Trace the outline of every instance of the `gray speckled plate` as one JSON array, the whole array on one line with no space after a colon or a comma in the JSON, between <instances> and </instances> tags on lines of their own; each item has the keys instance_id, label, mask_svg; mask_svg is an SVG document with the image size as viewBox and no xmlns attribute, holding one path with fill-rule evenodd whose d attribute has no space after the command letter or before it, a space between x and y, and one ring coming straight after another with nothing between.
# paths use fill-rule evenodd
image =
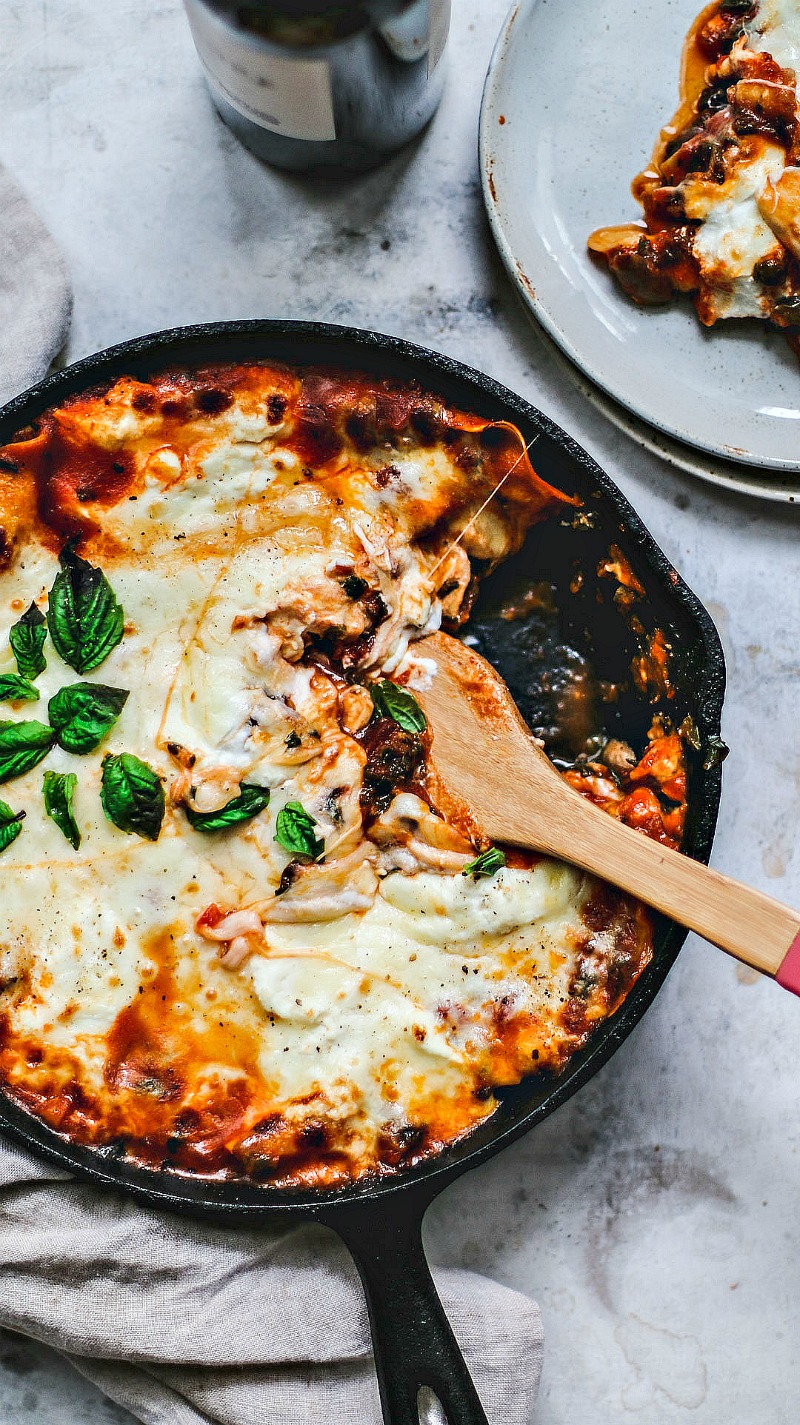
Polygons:
<instances>
[{"instance_id":1,"label":"gray speckled plate","mask_svg":"<svg viewBox=\"0 0 800 1425\"><path fill-rule=\"evenodd\" d=\"M560 347L593 383L596 402L643 443L704 478L776 500L800 497L800 364L779 334L766 332L756 321L724 323L709 331L701 327L689 302L677 301L670 308L643 310L631 303L587 253L586 238L595 227L640 215L630 192L630 180L645 165L658 132L675 108L682 41L700 6L699 0L627 0L624 4L598 5L596 0L522 0L512 10L498 42L486 82L481 118L481 160L485 201L498 247L524 301Z\"/></svg>"}]
</instances>

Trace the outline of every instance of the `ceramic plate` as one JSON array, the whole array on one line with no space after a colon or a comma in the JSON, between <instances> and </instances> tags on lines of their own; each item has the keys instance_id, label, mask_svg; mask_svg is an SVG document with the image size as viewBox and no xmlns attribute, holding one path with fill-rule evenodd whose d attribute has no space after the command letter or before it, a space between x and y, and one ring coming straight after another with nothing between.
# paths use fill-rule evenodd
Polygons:
<instances>
[{"instance_id":1,"label":"ceramic plate","mask_svg":"<svg viewBox=\"0 0 800 1425\"><path fill-rule=\"evenodd\" d=\"M754 322L730 322L707 331L700 325L688 300L663 309L641 310L631 303L587 253L586 238L595 227L641 216L629 190L632 177L646 164L657 134L676 107L679 62L684 36L700 7L699 0L626 0L626 4L602 5L593 0L524 0L513 9L499 39L487 79L481 118L481 158L485 200L497 244L522 297L550 335L595 386L601 407L639 438L696 473L771 498L796 499L800 491L800 364L779 334L767 332ZM640 420L653 427L643 439Z\"/></svg>"}]
</instances>

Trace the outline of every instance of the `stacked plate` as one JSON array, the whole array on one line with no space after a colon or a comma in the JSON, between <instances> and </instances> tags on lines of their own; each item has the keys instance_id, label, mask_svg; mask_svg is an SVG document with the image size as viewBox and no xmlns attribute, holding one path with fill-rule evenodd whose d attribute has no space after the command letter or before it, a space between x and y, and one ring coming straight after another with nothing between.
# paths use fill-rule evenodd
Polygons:
<instances>
[{"instance_id":1,"label":"stacked plate","mask_svg":"<svg viewBox=\"0 0 800 1425\"><path fill-rule=\"evenodd\" d=\"M592 0L522 0L511 12L498 42L486 82L481 120L481 160L485 202L499 250L525 304L573 364L586 393L614 421L647 447L707 480L774 501L800 502L800 363L781 336L752 321L721 323L709 331L701 326L688 299L661 309L638 309L587 252L586 239L594 228L640 218L629 182L646 165L656 137L675 109L680 49L699 7L696 0L640 0L635 4L601 6Z\"/></svg>"}]
</instances>

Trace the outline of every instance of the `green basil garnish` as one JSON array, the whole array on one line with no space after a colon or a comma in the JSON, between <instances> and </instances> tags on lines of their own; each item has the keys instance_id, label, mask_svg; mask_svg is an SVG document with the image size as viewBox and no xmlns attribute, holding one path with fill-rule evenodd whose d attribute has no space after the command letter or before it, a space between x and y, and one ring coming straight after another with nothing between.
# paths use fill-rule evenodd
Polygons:
<instances>
[{"instance_id":1,"label":"green basil garnish","mask_svg":"<svg viewBox=\"0 0 800 1425\"><path fill-rule=\"evenodd\" d=\"M44 774L43 794L46 813L52 819L75 850L79 849L81 842L81 835L73 813L72 804L78 777L73 773L58 773L49 771Z\"/></svg>"},{"instance_id":2,"label":"green basil garnish","mask_svg":"<svg viewBox=\"0 0 800 1425\"><path fill-rule=\"evenodd\" d=\"M427 726L426 717L415 697L407 689L402 688L388 680L383 680L370 686L369 691L378 716L391 718L405 731L413 733L423 733Z\"/></svg>"},{"instance_id":3,"label":"green basil garnish","mask_svg":"<svg viewBox=\"0 0 800 1425\"><path fill-rule=\"evenodd\" d=\"M55 733L51 728L37 721L0 721L0 783L6 782L31 770L48 754L55 740Z\"/></svg>"},{"instance_id":4,"label":"green basil garnish","mask_svg":"<svg viewBox=\"0 0 800 1425\"><path fill-rule=\"evenodd\" d=\"M33 680L46 668L46 661L43 651L47 630L45 617L33 602L27 611L9 631L9 641L16 660L19 673L24 679Z\"/></svg>"},{"instance_id":5,"label":"green basil garnish","mask_svg":"<svg viewBox=\"0 0 800 1425\"><path fill-rule=\"evenodd\" d=\"M75 553L75 537L67 543L60 555L61 569L50 592L47 621L53 643L61 658L79 673L84 674L99 666L122 640L124 625L124 614L104 574Z\"/></svg>"},{"instance_id":6,"label":"green basil garnish","mask_svg":"<svg viewBox=\"0 0 800 1425\"><path fill-rule=\"evenodd\" d=\"M299 802L289 801L281 808L277 815L275 841L291 854L299 854L315 859L321 855L324 850L324 840L317 837L314 830L318 823L303 807Z\"/></svg>"},{"instance_id":7,"label":"green basil garnish","mask_svg":"<svg viewBox=\"0 0 800 1425\"><path fill-rule=\"evenodd\" d=\"M57 732L59 745L66 751L81 755L92 752L116 722L129 696L128 691L90 683L79 683L60 689L48 703L48 714L51 725Z\"/></svg>"},{"instance_id":8,"label":"green basil garnish","mask_svg":"<svg viewBox=\"0 0 800 1425\"><path fill-rule=\"evenodd\" d=\"M154 841L158 840L165 811L165 796L163 787L157 775L148 765L132 754L124 753L120 755L106 755L102 768L101 801L106 817L121 830Z\"/></svg>"},{"instance_id":9,"label":"green basil garnish","mask_svg":"<svg viewBox=\"0 0 800 1425\"><path fill-rule=\"evenodd\" d=\"M499 848L491 847L484 851L473 861L463 868L462 876L470 876L475 880L492 877L506 866L506 856Z\"/></svg>"},{"instance_id":10,"label":"green basil garnish","mask_svg":"<svg viewBox=\"0 0 800 1425\"><path fill-rule=\"evenodd\" d=\"M206 834L223 831L232 826L251 820L268 806L270 798L270 790L253 784L242 783L239 796L229 802L223 807L213 812L201 813L184 804L183 809L190 824L194 830Z\"/></svg>"},{"instance_id":11,"label":"green basil garnish","mask_svg":"<svg viewBox=\"0 0 800 1425\"><path fill-rule=\"evenodd\" d=\"M0 675L0 701L6 702L38 701L40 697L39 692L27 678L15 675Z\"/></svg>"},{"instance_id":12,"label":"green basil garnish","mask_svg":"<svg viewBox=\"0 0 800 1425\"><path fill-rule=\"evenodd\" d=\"M17 839L22 829L21 824L26 815L25 811L16 813L5 803L0 800L0 854Z\"/></svg>"}]
</instances>

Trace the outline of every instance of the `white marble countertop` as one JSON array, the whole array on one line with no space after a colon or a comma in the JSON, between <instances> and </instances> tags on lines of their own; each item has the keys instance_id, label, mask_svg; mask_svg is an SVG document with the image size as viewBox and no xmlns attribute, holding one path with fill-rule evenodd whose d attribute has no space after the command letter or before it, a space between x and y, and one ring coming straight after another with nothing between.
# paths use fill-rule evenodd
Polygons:
<instances>
[{"instance_id":1,"label":"white marble countertop","mask_svg":"<svg viewBox=\"0 0 800 1425\"><path fill-rule=\"evenodd\" d=\"M646 454L593 410L554 363L518 305L488 236L477 171L476 134L481 85L506 0L455 0L450 82L435 123L420 143L371 175L321 187L259 166L216 118L205 91L179 0L0 0L1 159L23 184L68 257L76 289L70 360L142 331L211 319L280 315L351 323L401 334L475 364L523 394L573 432L615 479L717 620L728 658L729 690L723 730L731 746L714 864L800 905L800 801L798 509L765 506L708 488ZM691 937L664 989L638 1030L588 1088L528 1138L450 1189L429 1215L427 1239L433 1259L475 1267L537 1297L545 1314L546 1362L534 1425L700 1422L704 1425L795 1425L800 1395L800 1264L790 1231L800 1194L799 1002ZM16 1425L97 1425L128 1420L47 1351L0 1335L0 1422Z\"/></svg>"}]
</instances>

